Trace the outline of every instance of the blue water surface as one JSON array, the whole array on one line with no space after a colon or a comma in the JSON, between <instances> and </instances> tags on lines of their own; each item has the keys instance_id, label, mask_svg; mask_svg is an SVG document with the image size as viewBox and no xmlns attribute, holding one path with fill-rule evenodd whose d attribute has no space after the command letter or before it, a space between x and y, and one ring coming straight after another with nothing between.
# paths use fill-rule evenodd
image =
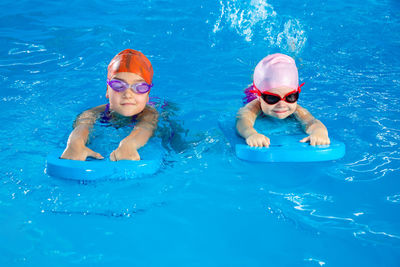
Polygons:
<instances>
[{"instance_id":1,"label":"blue water surface","mask_svg":"<svg viewBox=\"0 0 400 267\"><path fill-rule=\"evenodd\" d=\"M0 100L1 104L0 149L0 266L400 266L400 151L400 4L397 0L297 1L292 0L214 1L155 0L141 1L43 1L29 0L15 1L3 0L0 4ZM139 49L151 60L155 71L152 95L166 99L174 108L169 117L180 127L179 138L169 144L162 168L157 175L119 181L80 183L52 178L44 173L45 159L50 151L64 147L76 115L90 107L105 103L106 69L112 57L125 48ZM230 120L241 105L242 91L251 81L252 70L261 58L275 52L287 53L296 59L301 82L306 82L299 101L329 128L329 135L346 143L347 153L343 159L331 162L294 164L255 164L237 160L218 125L218 120ZM119 142L110 134L111 144Z\"/></svg>"}]
</instances>

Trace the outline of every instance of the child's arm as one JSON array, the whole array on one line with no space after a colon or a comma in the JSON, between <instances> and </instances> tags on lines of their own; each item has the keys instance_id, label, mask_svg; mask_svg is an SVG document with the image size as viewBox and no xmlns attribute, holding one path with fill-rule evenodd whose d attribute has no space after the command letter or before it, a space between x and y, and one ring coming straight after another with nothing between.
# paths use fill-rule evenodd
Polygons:
<instances>
[{"instance_id":1,"label":"child's arm","mask_svg":"<svg viewBox=\"0 0 400 267\"><path fill-rule=\"evenodd\" d=\"M149 139L153 134L157 127L158 119L158 114L157 110L151 107L146 106L144 110L139 114L137 118L138 122L131 133L125 138L121 141L118 148L111 153L110 158L112 161L123 160L140 160L140 156L137 150L146 144Z\"/></svg>"},{"instance_id":2,"label":"child's arm","mask_svg":"<svg viewBox=\"0 0 400 267\"><path fill-rule=\"evenodd\" d=\"M268 147L270 143L269 138L263 135L258 133L253 127L256 119L260 112L261 108L259 100L257 99L249 103L240 109L237 114L236 128L240 136L244 138L249 146L256 147L264 147L262 146Z\"/></svg>"},{"instance_id":3,"label":"child's arm","mask_svg":"<svg viewBox=\"0 0 400 267\"><path fill-rule=\"evenodd\" d=\"M68 139L67 146L60 158L85 161L88 156L93 157L99 159L104 159L100 154L95 152L87 147L86 146L87 141L90 130L93 126L100 112L104 111L106 105L102 105L85 111L78 116L74 123L74 129L71 133Z\"/></svg>"},{"instance_id":4,"label":"child's arm","mask_svg":"<svg viewBox=\"0 0 400 267\"><path fill-rule=\"evenodd\" d=\"M308 110L304 108L299 105L298 104L296 110L294 113L296 119L300 121L303 125L305 132L310 135L302 139L300 142L310 142L310 144L314 146L317 145L326 145L330 144L330 140L328 136L328 132L327 129L323 123L315 118L311 114Z\"/></svg>"}]
</instances>

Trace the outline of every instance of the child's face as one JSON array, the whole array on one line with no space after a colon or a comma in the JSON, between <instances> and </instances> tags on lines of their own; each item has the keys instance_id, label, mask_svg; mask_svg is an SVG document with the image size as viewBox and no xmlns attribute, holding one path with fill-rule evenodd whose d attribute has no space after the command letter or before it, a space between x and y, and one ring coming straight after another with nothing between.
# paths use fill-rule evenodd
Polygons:
<instances>
[{"instance_id":1,"label":"child's face","mask_svg":"<svg viewBox=\"0 0 400 267\"><path fill-rule=\"evenodd\" d=\"M124 116L132 116L137 114L143 111L149 99L149 92L142 94L134 93L131 88L128 89L122 92L117 92L113 90L110 86L107 86L106 98L109 98L110 109ZM120 72L111 77L111 79L118 79L124 81L130 85L145 82L143 78L136 74L128 72Z\"/></svg>"},{"instance_id":2,"label":"child's face","mask_svg":"<svg viewBox=\"0 0 400 267\"><path fill-rule=\"evenodd\" d=\"M281 100L275 104L267 104L260 96L259 99L261 104L261 108L264 114L280 119L284 119L289 116L295 112L297 106L297 102L293 103L288 103L285 101ZM271 93L279 95L283 97L288 93L292 91L293 91L293 89L288 87L282 86L283 87L274 88L268 91Z\"/></svg>"}]
</instances>

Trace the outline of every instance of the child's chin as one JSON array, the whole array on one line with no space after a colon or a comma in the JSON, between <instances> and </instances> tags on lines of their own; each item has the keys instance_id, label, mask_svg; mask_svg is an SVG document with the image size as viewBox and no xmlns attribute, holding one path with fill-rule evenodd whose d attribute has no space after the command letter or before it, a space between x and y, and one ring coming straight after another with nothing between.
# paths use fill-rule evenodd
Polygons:
<instances>
[{"instance_id":1,"label":"child's chin","mask_svg":"<svg viewBox=\"0 0 400 267\"><path fill-rule=\"evenodd\" d=\"M126 117L130 117L138 114L144 110L136 106L134 107L128 106L123 108L118 111L119 114Z\"/></svg>"},{"instance_id":2,"label":"child's chin","mask_svg":"<svg viewBox=\"0 0 400 267\"><path fill-rule=\"evenodd\" d=\"M117 112L122 116L127 117L131 117L137 114L138 114L138 112L130 111L120 111L122 112Z\"/></svg>"},{"instance_id":3,"label":"child's chin","mask_svg":"<svg viewBox=\"0 0 400 267\"><path fill-rule=\"evenodd\" d=\"M284 112L286 113L274 113L274 117L280 119L284 119L288 117L288 116L292 114L288 112Z\"/></svg>"}]
</instances>

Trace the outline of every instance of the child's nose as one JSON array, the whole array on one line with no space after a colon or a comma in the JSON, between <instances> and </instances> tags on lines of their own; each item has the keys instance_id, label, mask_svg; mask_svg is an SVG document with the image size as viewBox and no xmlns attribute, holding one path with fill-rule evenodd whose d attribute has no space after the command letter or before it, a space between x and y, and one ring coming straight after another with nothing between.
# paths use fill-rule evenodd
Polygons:
<instances>
[{"instance_id":1,"label":"child's nose","mask_svg":"<svg viewBox=\"0 0 400 267\"><path fill-rule=\"evenodd\" d=\"M277 103L277 107L280 107L285 106L285 101L281 100Z\"/></svg>"},{"instance_id":2,"label":"child's nose","mask_svg":"<svg viewBox=\"0 0 400 267\"><path fill-rule=\"evenodd\" d=\"M125 90L123 96L125 98L134 98L135 94L132 90L133 89L128 88L130 89Z\"/></svg>"}]
</instances>

